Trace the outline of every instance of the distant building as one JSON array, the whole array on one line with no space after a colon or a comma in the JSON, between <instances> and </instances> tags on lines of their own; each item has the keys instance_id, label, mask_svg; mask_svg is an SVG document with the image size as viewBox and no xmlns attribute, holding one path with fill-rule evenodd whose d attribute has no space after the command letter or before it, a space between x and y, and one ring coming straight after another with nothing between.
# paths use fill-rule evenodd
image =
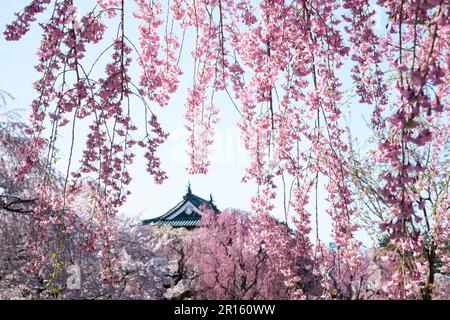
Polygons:
<instances>
[{"instance_id":1,"label":"distant building","mask_svg":"<svg viewBox=\"0 0 450 320\"><path fill-rule=\"evenodd\" d=\"M166 213L158 217L150 219L143 220L143 225L154 224L158 226L169 225L175 228L179 228L183 227L187 229L192 229L198 226L201 219L201 211L200 209L202 205L210 208L217 213L220 212L215 205L211 194L210 200L206 200L192 193L191 187L189 183L186 194L180 202Z\"/></svg>"},{"instance_id":2,"label":"distant building","mask_svg":"<svg viewBox=\"0 0 450 320\"><path fill-rule=\"evenodd\" d=\"M328 247L329 247L330 250L338 250L339 248L336 244L335 242L330 242Z\"/></svg>"}]
</instances>

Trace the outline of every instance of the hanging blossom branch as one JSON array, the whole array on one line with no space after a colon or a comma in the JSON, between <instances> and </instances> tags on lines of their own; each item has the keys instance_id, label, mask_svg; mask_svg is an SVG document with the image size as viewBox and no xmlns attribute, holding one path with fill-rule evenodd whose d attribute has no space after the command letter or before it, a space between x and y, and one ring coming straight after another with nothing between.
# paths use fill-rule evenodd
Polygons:
<instances>
[{"instance_id":1,"label":"hanging blossom branch","mask_svg":"<svg viewBox=\"0 0 450 320\"><path fill-rule=\"evenodd\" d=\"M114 272L117 259L114 252L113 225L109 221L117 214L117 210L124 202L129 192L126 188L132 179L127 169L134 159L133 147L137 144L145 149L150 173L154 176L157 183L161 183L166 177L156 153L158 146L166 140L167 134L160 127L156 115L152 114L146 121L152 128L142 140L133 139L132 132L138 130L131 117L129 99L131 95L145 96L143 88L133 91L134 86L128 73L132 51L125 33L125 1L99 1L97 6L79 19L73 0L54 1L50 19L40 24L44 34L38 51L39 63L35 68L42 76L35 84L37 98L32 102L31 127L25 131L29 136L28 160L19 166L17 172L18 177L22 176L35 166L40 154L47 148L46 166L48 173L38 187L38 204L33 211L37 224L30 226L32 233L38 235L28 246L30 254L36 256L36 260L31 262L28 269L30 273L38 272L46 257L39 254L43 242L57 221L47 221L51 218L42 212L58 212L59 219L70 220L73 215L68 210L75 195L85 183L83 176L97 177L87 183L92 191L92 218L95 222L95 228L86 227L85 239L80 244L80 248L87 252L99 244L102 248L99 253L104 270L102 277L108 285L114 284ZM59 129L71 123L72 140L66 176L62 194L52 189L52 168L56 160L56 147ZM5 34L6 40L17 40L27 32L36 15L49 8L52 1L32 1L12 24L8 25ZM119 19L117 38L98 57L90 67L85 61L87 45L99 45L102 41L107 27L101 17L102 13L106 13L107 19ZM91 121L80 167L74 171L72 160L77 124L80 120ZM107 50L112 51L111 61L105 65L105 77L93 78L91 72ZM47 141L43 137L50 124L50 136ZM146 4L141 1L139 5L143 8ZM146 116L149 107L145 102Z\"/></svg>"},{"instance_id":2,"label":"hanging blossom branch","mask_svg":"<svg viewBox=\"0 0 450 320\"><path fill-rule=\"evenodd\" d=\"M379 146L379 161L390 165L384 176L385 183L381 191L391 213L381 227L389 233L391 243L396 249L385 257L394 267L391 281L386 284L385 289L391 298L415 298L428 272L427 263L418 258L422 255L424 244L424 236L419 232L418 223L424 218L421 213L424 206L423 200L418 199L413 187L419 180L422 172L427 169L428 164L415 157L414 153L428 145L436 134L435 130L430 130L430 124L435 120L438 124L448 95L448 86L443 84L449 80L444 68L448 67L448 43L445 39L446 25L448 21L448 6L443 1L425 2L418 1L408 2L380 1L381 4L387 7L392 18L389 22L389 33L381 42L390 66L397 71L394 88L397 94L394 103L394 112L386 119L389 133L385 140Z\"/></svg>"},{"instance_id":3,"label":"hanging blossom branch","mask_svg":"<svg viewBox=\"0 0 450 320\"><path fill-rule=\"evenodd\" d=\"M343 16L343 19L352 25L344 27L350 38L352 45L351 57L355 64L352 69L352 77L356 86L356 92L360 98L359 102L370 104L375 106L372 119L374 126L383 126L384 124L380 117L384 107L387 103L387 84L383 81L384 73L382 67L383 51L379 49L379 45L380 37L376 35L373 27L375 23L374 19L375 11L371 6L367 0L361 0L359 1L344 1L343 7L349 10L349 14Z\"/></svg>"}]
</instances>

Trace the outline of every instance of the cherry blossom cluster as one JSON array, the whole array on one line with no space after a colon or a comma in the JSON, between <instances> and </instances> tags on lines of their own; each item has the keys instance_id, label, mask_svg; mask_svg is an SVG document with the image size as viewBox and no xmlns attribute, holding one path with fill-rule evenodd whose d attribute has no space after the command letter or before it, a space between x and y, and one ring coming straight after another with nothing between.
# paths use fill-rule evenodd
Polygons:
<instances>
[{"instance_id":1,"label":"cherry blossom cluster","mask_svg":"<svg viewBox=\"0 0 450 320\"><path fill-rule=\"evenodd\" d=\"M10 41L16 41L21 39L29 30L32 22L36 21L36 15L46 10L46 6L52 1L50 0L33 0L30 4L25 7L21 13L16 14L17 18L13 23L6 25L5 38Z\"/></svg>"},{"instance_id":2,"label":"cherry blossom cluster","mask_svg":"<svg viewBox=\"0 0 450 320\"><path fill-rule=\"evenodd\" d=\"M143 94L147 94L151 100L153 100L163 107L168 104L170 97L176 90L179 82L178 78L181 73L181 71L177 64L177 58L175 54L180 45L177 38L171 33L166 32L162 40L158 31L165 21L160 18L162 15L162 6L160 1L137 0L138 10L134 15L137 19L144 21L139 27L140 38L139 42L141 50L138 61L142 71L140 82L145 91Z\"/></svg>"},{"instance_id":3,"label":"cherry blossom cluster","mask_svg":"<svg viewBox=\"0 0 450 320\"><path fill-rule=\"evenodd\" d=\"M109 221L113 218L129 193L127 187L132 179L127 169L134 159L133 148L138 144L145 149L149 165L148 172L155 176L155 181L162 182L166 177L165 173L159 168L160 162L156 152L159 145L167 138L154 115L145 121L153 128L143 139L132 138L132 133L137 130L130 115L129 99L132 94L142 95L143 89L133 90L134 86L128 73L131 62L132 50L124 32L124 1L98 1L99 9L110 18L116 18L122 20L117 36L107 50L111 51L111 60L104 65L104 75L96 78L91 75L92 70L98 63L98 58L92 66L85 62L87 46L102 43L106 27L98 11L89 11L80 18L72 0L63 0L53 2L53 15L46 21L40 24L42 31L42 40L38 51L39 63L35 68L42 76L34 85L37 95L32 104L32 112L30 116L31 127L26 129L29 139L23 154L29 155L18 166L17 177L24 176L45 153L44 165L47 169L48 177L43 179L36 196L40 199L41 207L35 214L41 223L36 224L36 234L48 235L52 230L43 226L52 224L49 216L40 213L44 211L58 211L51 206L53 202L62 204L59 209L60 214L68 208L72 195L83 186L83 179L87 177L94 178L97 182L91 185L95 210L91 213L98 229L86 227L86 241L82 249L88 252L99 245L103 248L99 253L105 273L102 278L108 283L113 284L115 277L112 272L115 268L114 239L109 236L113 231ZM70 158L61 194L48 199L49 189L52 181L51 174L56 158L57 138L62 127L70 124L72 131L72 143L69 150ZM4 32L7 40L16 40L27 31L30 23L35 20L34 15L43 11L52 1L33 1ZM75 170L72 158L77 124L83 121L90 121L87 139L80 166ZM29 248L30 253L37 257L42 241L33 241ZM48 128L50 133L49 139L43 140ZM144 103L147 115L148 104ZM69 213L63 215L70 217Z\"/></svg>"},{"instance_id":4,"label":"cherry blossom cluster","mask_svg":"<svg viewBox=\"0 0 450 320\"><path fill-rule=\"evenodd\" d=\"M360 98L361 103L373 104L375 108L373 120L376 121L382 111L382 106L387 104L387 86L383 80L384 72L381 66L383 55L383 51L379 49L379 38L375 33L373 27L375 23L374 19L375 12L367 0L359 1L345 1L343 7L349 10L349 14L342 17L351 25L345 27L350 39L352 46L351 58L356 63L352 69L352 77L356 86L356 91ZM382 124L376 122L373 124Z\"/></svg>"},{"instance_id":5,"label":"cherry blossom cluster","mask_svg":"<svg viewBox=\"0 0 450 320\"><path fill-rule=\"evenodd\" d=\"M296 259L295 242L289 235L289 228L272 217L268 215L253 216L235 209L228 209L218 214L208 208L204 208L202 218L202 225L185 241L186 265L193 280L191 285L194 293L194 298L201 299L297 299L303 297L304 292L312 295L319 286L317 281L315 287L311 279L312 275L311 270L305 267L304 261ZM261 242L255 241L253 234L257 232L262 232L271 237ZM277 242L279 251L272 247L269 239Z\"/></svg>"},{"instance_id":6,"label":"cherry blossom cluster","mask_svg":"<svg viewBox=\"0 0 450 320\"><path fill-rule=\"evenodd\" d=\"M448 44L445 39L448 34L448 6L442 1L423 2L415 1L411 3L388 1L379 1L381 5L385 6L393 17L389 22L389 31L385 39L380 40L380 45L391 68L398 73L392 88L396 95L393 105L393 113L385 119L389 132L385 140L379 144L379 161L390 165L384 176L385 183L381 190L390 211L389 220L382 223L381 227L389 233L392 245L396 247L399 254L399 259L385 258L396 264L391 283L386 289L392 298L416 297L417 288L434 266L425 267L419 258L423 251L424 239L418 228L420 222L425 218L421 212L425 208L425 204L413 187L423 178L423 172L427 170L428 163L414 155L433 141L433 131L429 128L432 117L439 124L440 114L444 112L444 102L448 97L448 88L444 84L449 75L443 71L448 65ZM411 262L409 256L417 258Z\"/></svg>"}]
</instances>

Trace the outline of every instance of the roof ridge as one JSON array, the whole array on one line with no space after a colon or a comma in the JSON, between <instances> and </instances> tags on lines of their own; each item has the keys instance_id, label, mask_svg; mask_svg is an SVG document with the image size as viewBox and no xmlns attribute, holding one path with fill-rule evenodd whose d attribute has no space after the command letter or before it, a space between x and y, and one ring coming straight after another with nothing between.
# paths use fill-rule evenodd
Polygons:
<instances>
[{"instance_id":1,"label":"roof ridge","mask_svg":"<svg viewBox=\"0 0 450 320\"><path fill-rule=\"evenodd\" d=\"M154 222L161 222L167 218L175 212L179 210L189 201L195 208L200 209L201 206L205 204L217 213L220 211L212 201L207 200L188 191L183 197L183 200L182 200L164 214L157 217L143 220L143 224L148 224Z\"/></svg>"}]
</instances>

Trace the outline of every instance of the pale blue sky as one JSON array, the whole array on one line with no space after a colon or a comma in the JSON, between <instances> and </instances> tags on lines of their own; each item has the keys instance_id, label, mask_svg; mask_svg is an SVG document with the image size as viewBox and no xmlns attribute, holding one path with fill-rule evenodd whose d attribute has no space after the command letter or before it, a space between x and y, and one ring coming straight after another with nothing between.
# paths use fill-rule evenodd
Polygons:
<instances>
[{"instance_id":1,"label":"pale blue sky","mask_svg":"<svg viewBox=\"0 0 450 320\"><path fill-rule=\"evenodd\" d=\"M154 217L164 213L179 201L186 191L187 182L190 181L194 193L205 198L212 192L217 205L221 209L232 207L249 210L251 197L256 191L254 183L241 183L246 163L247 154L240 141L240 133L236 126L238 114L229 100L224 94L219 94L215 99L221 111L219 116L221 120L217 127L216 137L211 158L212 165L207 175L189 176L185 169L186 156L185 152L184 105L187 89L191 84L193 67L189 50L191 46L189 39L185 42L181 67L184 72L178 91L173 97L168 107L164 109L154 106L165 131L170 132L169 140L159 149L163 167L170 177L161 185L155 185L152 178L145 173L145 161L138 151L135 163L131 169L133 180L130 186L132 193L127 202L120 211L127 215L141 214L143 218ZM35 95L32 84L39 76L34 70L37 59L35 53L40 41L40 28L35 24L31 31L19 42L6 42L2 36L0 40L0 88L16 97L10 106L25 109L24 115L28 114L30 102ZM343 110L354 133L363 139L368 134L362 117L368 118L371 110L368 106L353 103L351 117L346 110ZM15 12L23 8L30 1L16 0L0 3L0 26L3 32L5 24L13 20ZM322 241L329 242L330 225L328 216L324 211L324 190L321 186L319 210L321 210L319 228ZM64 147L69 145L70 133L66 130L61 133L59 144L62 159L58 166L65 169L65 160L68 150ZM75 141L76 145L75 158L79 156L84 147L84 140L87 132L86 127L81 124ZM137 44L137 34L135 21L130 17L127 21L128 36ZM282 218L282 189L280 185L279 194L274 214ZM341 73L346 89L351 85L347 66ZM136 100L132 107L132 112L138 116L144 109ZM132 77L137 78L140 71L135 66L131 70ZM75 1L75 4L83 6L84 1ZM107 34L105 39L112 40L112 34ZM361 234L360 239L368 240ZM101 47L105 48L108 44L104 43ZM97 75L104 71L99 69Z\"/></svg>"}]
</instances>

